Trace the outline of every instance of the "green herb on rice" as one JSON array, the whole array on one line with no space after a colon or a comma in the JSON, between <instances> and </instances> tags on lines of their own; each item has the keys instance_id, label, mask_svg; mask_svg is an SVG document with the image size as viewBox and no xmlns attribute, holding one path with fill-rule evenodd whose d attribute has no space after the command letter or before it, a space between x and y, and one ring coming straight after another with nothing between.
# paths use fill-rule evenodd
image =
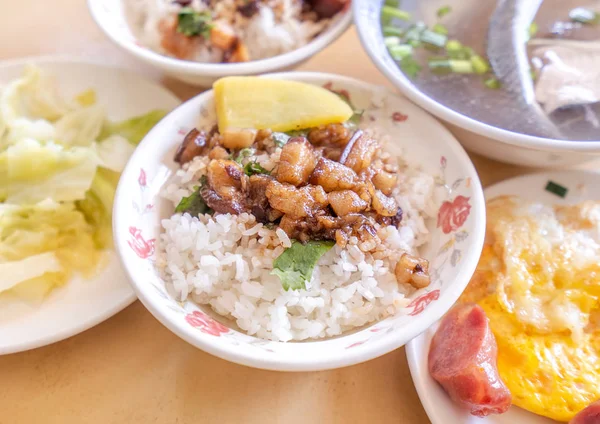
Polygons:
<instances>
[{"instance_id":1,"label":"green herb on rice","mask_svg":"<svg viewBox=\"0 0 600 424\"><path fill-rule=\"evenodd\" d=\"M331 249L336 243L332 241L310 241L304 244L297 241L293 241L291 247L287 248L281 255L277 257L273 263L273 270L270 274L277 275L280 279L284 290L293 290L306 289L306 282L311 280L314 268L321 257Z\"/></svg>"},{"instance_id":2,"label":"green herb on rice","mask_svg":"<svg viewBox=\"0 0 600 424\"><path fill-rule=\"evenodd\" d=\"M253 148L242 148L238 153L234 160L236 162L241 165L243 163L244 159L246 159L253 156L256 152L257 151Z\"/></svg>"},{"instance_id":3,"label":"green herb on rice","mask_svg":"<svg viewBox=\"0 0 600 424\"><path fill-rule=\"evenodd\" d=\"M177 31L182 34L189 37L196 36L202 36L207 39L210 37L210 32L213 26L210 12L199 12L190 7L183 7L178 14L178 20Z\"/></svg>"},{"instance_id":4,"label":"green herb on rice","mask_svg":"<svg viewBox=\"0 0 600 424\"><path fill-rule=\"evenodd\" d=\"M207 176L202 176L200 180L200 186L194 187L194 192L188 196L181 199L175 210L176 213L187 213L193 216L197 216L203 214L213 214L214 212L205 202L201 195L202 188L206 186L207 182Z\"/></svg>"},{"instance_id":5,"label":"green herb on rice","mask_svg":"<svg viewBox=\"0 0 600 424\"><path fill-rule=\"evenodd\" d=\"M254 161L252 162L248 162L244 167L244 173L248 176L250 176L258 174L263 174L270 175L270 171L266 170L264 167L262 167L258 162Z\"/></svg>"}]
</instances>

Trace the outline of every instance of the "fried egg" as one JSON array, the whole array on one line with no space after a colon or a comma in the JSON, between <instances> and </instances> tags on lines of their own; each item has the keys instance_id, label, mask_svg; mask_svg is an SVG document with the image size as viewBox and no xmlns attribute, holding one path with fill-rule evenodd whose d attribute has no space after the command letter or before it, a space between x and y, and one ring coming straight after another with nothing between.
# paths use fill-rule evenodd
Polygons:
<instances>
[{"instance_id":1,"label":"fried egg","mask_svg":"<svg viewBox=\"0 0 600 424\"><path fill-rule=\"evenodd\" d=\"M479 303L486 312L498 345L498 368L501 377L512 393L514 404L532 412L560 421L569 421L575 414L600 397L600 202L586 202L573 206L549 206L506 196L488 201L486 241L478 267L460 301Z\"/></svg>"}]
</instances>

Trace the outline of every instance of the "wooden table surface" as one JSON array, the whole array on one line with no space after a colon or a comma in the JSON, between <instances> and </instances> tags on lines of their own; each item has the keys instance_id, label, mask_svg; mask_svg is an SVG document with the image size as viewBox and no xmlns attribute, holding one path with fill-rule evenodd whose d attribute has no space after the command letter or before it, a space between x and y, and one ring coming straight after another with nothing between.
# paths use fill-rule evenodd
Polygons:
<instances>
[{"instance_id":1,"label":"wooden table surface","mask_svg":"<svg viewBox=\"0 0 600 424\"><path fill-rule=\"evenodd\" d=\"M400 349L370 362L338 370L308 373L282 373L257 370L230 363L200 351L180 339L160 324L138 301L107 321L81 334L59 343L27 352L0 357L0 424L43 423L77 424L138 423L184 424L235 423L397 423L412 424L429 422L412 383L404 350ZM150 77L157 79L183 99L198 94L198 89L163 77L156 71L136 61L111 43L95 25L88 13L85 0L0 0L0 60L43 55L70 55L133 68ZM392 87L369 60L352 28L335 43L303 65L300 70L333 72ZM483 184L487 185L530 170L500 163L472 155Z\"/></svg>"}]
</instances>

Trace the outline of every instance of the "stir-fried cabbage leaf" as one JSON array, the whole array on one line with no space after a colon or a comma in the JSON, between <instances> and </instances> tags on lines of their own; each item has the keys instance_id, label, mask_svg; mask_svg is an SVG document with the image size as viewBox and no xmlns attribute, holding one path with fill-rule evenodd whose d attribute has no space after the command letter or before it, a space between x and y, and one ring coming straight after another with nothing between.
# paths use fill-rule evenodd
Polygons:
<instances>
[{"instance_id":1,"label":"stir-fried cabbage leaf","mask_svg":"<svg viewBox=\"0 0 600 424\"><path fill-rule=\"evenodd\" d=\"M53 252L48 252L37 255L29 256L23 259L15 261L0 263L0 272L3 277L0 281L0 292L8 290L25 281L37 278L47 273L53 273L60 272L62 269L57 257Z\"/></svg>"},{"instance_id":2,"label":"stir-fried cabbage leaf","mask_svg":"<svg viewBox=\"0 0 600 424\"><path fill-rule=\"evenodd\" d=\"M136 146L146 134L166 113L158 110L120 122L109 122L104 106L97 104L96 92L92 89L84 91L69 101L60 96L55 81L41 72L38 67L26 67L23 76L0 89L0 276L0 292L7 291L30 300L40 300L55 287L63 285L75 274L90 276L97 270L103 256L103 249L112 248L112 205L119 177Z\"/></svg>"},{"instance_id":3,"label":"stir-fried cabbage leaf","mask_svg":"<svg viewBox=\"0 0 600 424\"><path fill-rule=\"evenodd\" d=\"M95 152L87 148L76 147L67 149L60 145L53 143L41 143L32 139L25 139L9 147L0 154L0 200L10 203L23 204L33 204L48 198L57 201L73 201L85 198L85 193L90 187L96 172L96 168L99 160Z\"/></svg>"},{"instance_id":4,"label":"stir-fried cabbage leaf","mask_svg":"<svg viewBox=\"0 0 600 424\"><path fill-rule=\"evenodd\" d=\"M55 263L51 264L48 255L36 260L30 265L35 266L35 261L40 261L39 265L45 272L41 275L23 272L20 277L12 277L11 286L14 290L24 282L30 282L35 278L34 287L25 287L24 290L34 293L45 293L54 287L62 285L72 277L75 272L87 277L93 275L104 256L103 252L97 249L94 239L94 227L86 221L84 214L75 208L73 203L59 203L45 201L35 205L4 207L0 209L0 270L14 269L9 264L29 258L48 253L54 254L60 265L59 271L54 267Z\"/></svg>"},{"instance_id":5,"label":"stir-fried cabbage leaf","mask_svg":"<svg viewBox=\"0 0 600 424\"><path fill-rule=\"evenodd\" d=\"M154 110L142 115L116 123L106 122L98 139L102 140L112 135L120 135L135 145L139 144L148 132L166 115L166 111L162 110Z\"/></svg>"},{"instance_id":6,"label":"stir-fried cabbage leaf","mask_svg":"<svg viewBox=\"0 0 600 424\"><path fill-rule=\"evenodd\" d=\"M57 142L67 145L84 146L90 146L97 140L106 119L106 114L104 108L99 105L94 105L81 108L65 115L56 122L56 138Z\"/></svg>"},{"instance_id":7,"label":"stir-fried cabbage leaf","mask_svg":"<svg viewBox=\"0 0 600 424\"><path fill-rule=\"evenodd\" d=\"M135 150L135 146L122 136L115 134L96 144L96 152L99 158L101 166L105 168L119 173L123 171L128 160Z\"/></svg>"},{"instance_id":8,"label":"stir-fried cabbage leaf","mask_svg":"<svg viewBox=\"0 0 600 424\"><path fill-rule=\"evenodd\" d=\"M112 248L112 213L113 201L120 174L103 168L98 168L97 172L90 189L83 200L76 202L76 206L84 215L86 219L94 228L94 233L93 237L97 247L101 249Z\"/></svg>"},{"instance_id":9,"label":"stir-fried cabbage leaf","mask_svg":"<svg viewBox=\"0 0 600 424\"><path fill-rule=\"evenodd\" d=\"M26 118L34 120L39 119L44 119L50 121L55 121L70 111L74 109L74 105L67 101L59 94L57 84L52 78L45 74L43 74L39 68L34 66L26 66L22 77L13 81L5 87L0 95L0 115L2 120L6 126L11 126L14 121L19 118Z\"/></svg>"}]
</instances>

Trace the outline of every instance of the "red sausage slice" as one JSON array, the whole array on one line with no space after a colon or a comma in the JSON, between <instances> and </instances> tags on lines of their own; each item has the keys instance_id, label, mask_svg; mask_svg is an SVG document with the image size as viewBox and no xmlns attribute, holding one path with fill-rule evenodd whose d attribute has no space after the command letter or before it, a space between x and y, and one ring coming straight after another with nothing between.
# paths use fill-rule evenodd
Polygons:
<instances>
[{"instance_id":1,"label":"red sausage slice","mask_svg":"<svg viewBox=\"0 0 600 424\"><path fill-rule=\"evenodd\" d=\"M500 414L506 412L511 404L512 398L510 392L500 378L497 369L497 344L489 326L489 322L481 306L471 304L455 306L442 320L440 325L432 340L428 357L428 362L430 374L445 390L455 402L468 409L472 415L482 417L492 414Z\"/></svg>"},{"instance_id":2,"label":"red sausage slice","mask_svg":"<svg viewBox=\"0 0 600 424\"><path fill-rule=\"evenodd\" d=\"M578 413L568 424L600 424L600 400L591 404L587 407Z\"/></svg>"}]
</instances>

